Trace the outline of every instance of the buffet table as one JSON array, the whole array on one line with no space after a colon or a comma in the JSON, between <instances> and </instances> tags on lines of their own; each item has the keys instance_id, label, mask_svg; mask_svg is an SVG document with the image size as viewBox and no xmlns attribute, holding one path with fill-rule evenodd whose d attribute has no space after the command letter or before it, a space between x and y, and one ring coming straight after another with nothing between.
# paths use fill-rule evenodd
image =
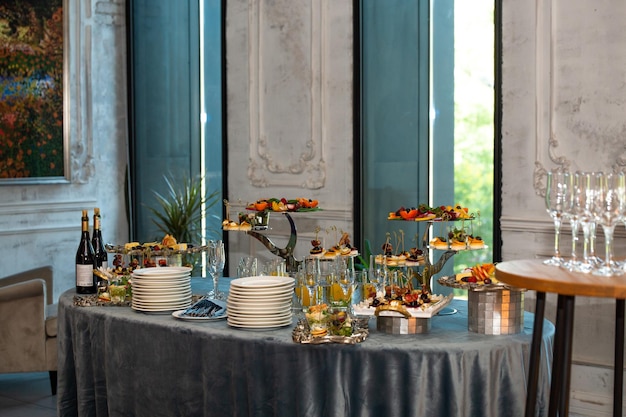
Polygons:
<instances>
[{"instance_id":1,"label":"buffet table","mask_svg":"<svg viewBox=\"0 0 626 417\"><path fill-rule=\"evenodd\" d=\"M292 342L292 326L267 331L249 331L230 328L225 321L195 322L178 320L171 316L139 313L128 307L78 307L73 304L74 290L69 290L60 297L58 319L59 362L58 377L58 416L65 416L346 416L521 416L524 412L527 373L534 315L526 312L524 331L519 335L493 336L467 332L467 302L454 299L451 305L459 313L434 317L429 334L395 336L376 332L374 320L370 321L370 336L358 345L303 345ZM547 413L548 391L554 326L545 320L542 339L543 361L540 368L538 389L539 415ZM194 278L196 288L207 282Z\"/></svg>"}]
</instances>

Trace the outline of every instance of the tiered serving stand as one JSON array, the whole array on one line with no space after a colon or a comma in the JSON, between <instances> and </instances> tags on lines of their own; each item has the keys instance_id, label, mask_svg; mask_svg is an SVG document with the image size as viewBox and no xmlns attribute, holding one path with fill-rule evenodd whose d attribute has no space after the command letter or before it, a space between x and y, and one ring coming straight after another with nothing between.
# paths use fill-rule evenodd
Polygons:
<instances>
[{"instance_id":1,"label":"tiered serving stand","mask_svg":"<svg viewBox=\"0 0 626 417\"><path fill-rule=\"evenodd\" d=\"M414 312L409 309L399 307L381 312L379 307L376 311L376 329L384 333L393 334L415 334L426 333L430 331L432 317L444 311L452 299L452 294L437 302L432 308ZM427 226L422 234L421 245L424 261L417 265L401 267L407 270L405 274L416 280L418 285L431 293L430 281L458 251L451 248L443 250L432 248L429 243L430 231L433 225L443 221L435 219L421 220L415 223L425 223ZM431 251L441 252L436 262L431 261ZM473 219L465 219L466 222ZM391 220L395 221L406 221L404 220ZM457 311L451 310L452 314Z\"/></svg>"}]
</instances>

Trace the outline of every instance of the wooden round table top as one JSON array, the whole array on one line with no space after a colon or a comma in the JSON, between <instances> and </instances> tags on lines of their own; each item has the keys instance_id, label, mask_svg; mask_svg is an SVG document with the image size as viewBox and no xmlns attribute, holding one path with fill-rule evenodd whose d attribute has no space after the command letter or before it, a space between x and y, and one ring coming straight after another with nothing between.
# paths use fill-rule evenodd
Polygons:
<instances>
[{"instance_id":1,"label":"wooden round table top","mask_svg":"<svg viewBox=\"0 0 626 417\"><path fill-rule=\"evenodd\" d=\"M568 271L562 268L543 264L542 260L535 259L531 260L518 260L501 262L496 265L496 276L497 280L516 287L548 293L556 293L564 295L600 297L619 299L626 299L626 275L606 277L589 274Z\"/></svg>"}]
</instances>

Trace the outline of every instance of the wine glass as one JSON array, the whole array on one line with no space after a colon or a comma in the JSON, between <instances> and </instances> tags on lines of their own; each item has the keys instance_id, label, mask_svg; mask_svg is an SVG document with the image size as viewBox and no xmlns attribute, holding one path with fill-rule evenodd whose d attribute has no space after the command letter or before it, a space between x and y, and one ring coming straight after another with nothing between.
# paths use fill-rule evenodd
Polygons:
<instances>
[{"instance_id":1,"label":"wine glass","mask_svg":"<svg viewBox=\"0 0 626 417\"><path fill-rule=\"evenodd\" d=\"M555 233L554 234L554 252L552 257L544 262L545 264L559 266L563 264L563 258L561 257L559 239L566 195L565 197L566 182L565 173L559 170L552 170L547 173L547 184L545 200L546 208L548 213L553 220Z\"/></svg>"},{"instance_id":2,"label":"wine glass","mask_svg":"<svg viewBox=\"0 0 626 417\"><path fill-rule=\"evenodd\" d=\"M210 266L209 271L213 280L213 289L210 295L213 298L219 300L223 299L223 295L219 291L218 284L224 268L226 258L223 241L219 240L217 241L211 241L209 244L209 264Z\"/></svg>"},{"instance_id":3,"label":"wine glass","mask_svg":"<svg viewBox=\"0 0 626 417\"><path fill-rule=\"evenodd\" d=\"M605 276L622 275L624 272L613 259L613 235L615 226L623 220L626 188L625 178L623 173L611 173L601 174L596 174L596 179L598 183L597 192L595 195L593 207L593 214L596 222L602 226L605 238L605 261L603 265L592 272L596 275Z\"/></svg>"}]
</instances>

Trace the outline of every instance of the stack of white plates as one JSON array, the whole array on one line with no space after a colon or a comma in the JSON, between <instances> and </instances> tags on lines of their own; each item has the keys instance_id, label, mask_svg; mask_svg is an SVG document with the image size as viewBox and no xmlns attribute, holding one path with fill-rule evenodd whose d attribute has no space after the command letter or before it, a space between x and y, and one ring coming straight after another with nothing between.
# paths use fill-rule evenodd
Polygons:
<instances>
[{"instance_id":1,"label":"stack of white plates","mask_svg":"<svg viewBox=\"0 0 626 417\"><path fill-rule=\"evenodd\" d=\"M132 298L131 307L135 310L154 313L165 312L169 312L186 308L190 306L192 297L190 281L191 268L185 267L159 267L155 268L144 268L133 271L132 276Z\"/></svg>"},{"instance_id":2,"label":"stack of white plates","mask_svg":"<svg viewBox=\"0 0 626 417\"><path fill-rule=\"evenodd\" d=\"M227 321L230 326L249 329L261 329L285 326L292 324L292 311L291 306L295 282L294 278L277 276L258 276L235 279L231 283L227 303L228 316Z\"/></svg>"}]
</instances>

